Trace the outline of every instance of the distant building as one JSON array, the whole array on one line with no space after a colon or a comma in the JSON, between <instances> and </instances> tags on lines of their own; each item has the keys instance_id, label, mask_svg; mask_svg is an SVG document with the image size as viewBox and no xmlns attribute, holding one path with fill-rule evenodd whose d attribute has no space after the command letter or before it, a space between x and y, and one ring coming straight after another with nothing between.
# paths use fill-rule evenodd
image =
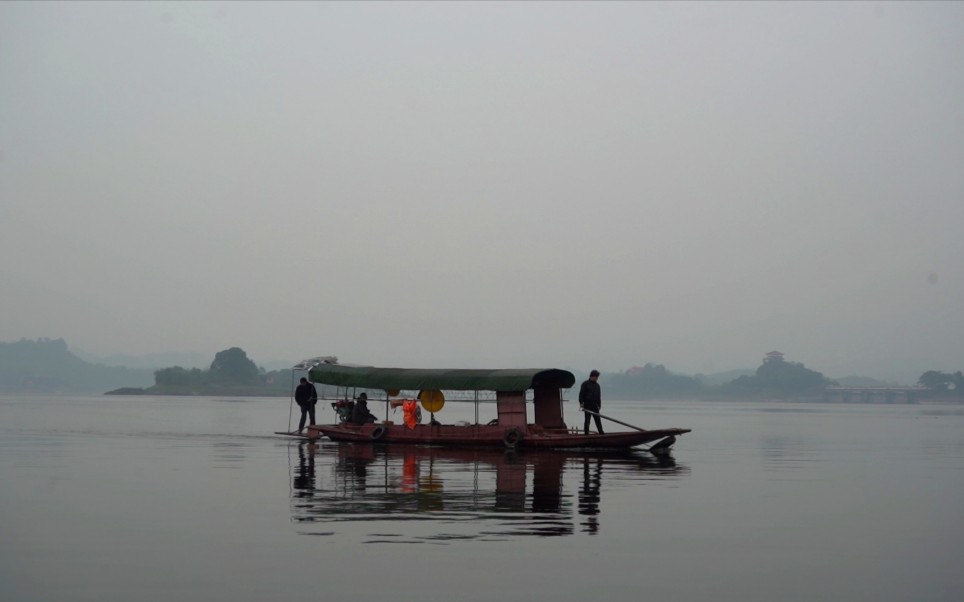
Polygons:
<instances>
[{"instance_id":1,"label":"distant building","mask_svg":"<svg viewBox=\"0 0 964 602\"><path fill-rule=\"evenodd\" d=\"M766 353L763 359L764 362L780 362L784 361L784 354L778 351L771 351Z\"/></svg>"}]
</instances>

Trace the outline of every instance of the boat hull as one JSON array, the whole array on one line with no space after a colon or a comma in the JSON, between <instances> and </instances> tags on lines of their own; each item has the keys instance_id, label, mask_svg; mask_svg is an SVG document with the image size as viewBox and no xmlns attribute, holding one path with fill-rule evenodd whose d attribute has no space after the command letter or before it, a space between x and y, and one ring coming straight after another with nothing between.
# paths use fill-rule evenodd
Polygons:
<instances>
[{"instance_id":1,"label":"boat hull","mask_svg":"<svg viewBox=\"0 0 964 602\"><path fill-rule=\"evenodd\" d=\"M468 447L502 447L526 449L607 449L635 447L688 433L690 429L675 428L586 435L567 431L548 431L534 426L509 428L497 425L417 425L413 430L403 425L385 424L343 425L311 425L307 432L316 437L326 436L335 441L361 443L414 444Z\"/></svg>"}]
</instances>

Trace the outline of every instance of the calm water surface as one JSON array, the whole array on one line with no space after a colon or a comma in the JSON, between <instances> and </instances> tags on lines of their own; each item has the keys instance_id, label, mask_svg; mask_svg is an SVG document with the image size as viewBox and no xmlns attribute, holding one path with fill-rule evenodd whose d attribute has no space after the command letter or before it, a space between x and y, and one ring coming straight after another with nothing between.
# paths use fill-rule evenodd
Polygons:
<instances>
[{"instance_id":1,"label":"calm water surface","mask_svg":"<svg viewBox=\"0 0 964 602\"><path fill-rule=\"evenodd\" d=\"M605 403L604 413L647 428L687 427L695 430L680 439L671 458L658 459L643 451L621 454L537 453L359 446L291 441L271 434L288 426L288 400L144 397L41 398L0 396L0 600L540 600L639 599L772 601L777 600L963 600L964 584L964 406L729 403ZM448 404L438 416L444 422L475 419L473 405ZM334 413L319 405L319 418L332 422ZM569 422L579 420L570 403ZM483 422L495 411L484 406Z\"/></svg>"}]
</instances>

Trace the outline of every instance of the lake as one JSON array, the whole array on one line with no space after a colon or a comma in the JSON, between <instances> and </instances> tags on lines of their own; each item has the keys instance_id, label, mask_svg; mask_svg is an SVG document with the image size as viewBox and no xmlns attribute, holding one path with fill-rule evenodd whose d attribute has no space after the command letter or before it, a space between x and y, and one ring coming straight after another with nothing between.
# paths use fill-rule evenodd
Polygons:
<instances>
[{"instance_id":1,"label":"lake","mask_svg":"<svg viewBox=\"0 0 964 602\"><path fill-rule=\"evenodd\" d=\"M603 413L648 428L683 427L694 431L680 438L670 458L657 458L644 451L615 454L523 452L314 444L272 435L288 427L289 400L268 398L100 397L0 397L0 600L125 600L533 600L580 601L595 599L741 600L960 601L964 595L964 406L695 402L615 402L604 399ZM474 405L450 403L436 416L442 421L474 420ZM334 422L331 408L319 403L319 422ZM574 403L566 404L568 423L582 423ZM482 422L495 415L494 407L482 406ZM384 405L371 403L375 415L384 416Z\"/></svg>"}]
</instances>

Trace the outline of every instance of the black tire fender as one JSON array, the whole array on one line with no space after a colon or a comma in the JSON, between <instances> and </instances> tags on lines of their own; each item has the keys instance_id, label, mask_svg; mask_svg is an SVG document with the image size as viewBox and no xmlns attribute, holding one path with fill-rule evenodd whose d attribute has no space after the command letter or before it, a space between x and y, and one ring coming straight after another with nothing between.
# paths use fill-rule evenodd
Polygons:
<instances>
[{"instance_id":1,"label":"black tire fender","mask_svg":"<svg viewBox=\"0 0 964 602\"><path fill-rule=\"evenodd\" d=\"M505 432L503 441L506 448L513 449L521 442L524 436L521 430L516 427L514 427Z\"/></svg>"},{"instance_id":2,"label":"black tire fender","mask_svg":"<svg viewBox=\"0 0 964 602\"><path fill-rule=\"evenodd\" d=\"M382 425L376 425L371 432L370 435L371 440L378 441L384 438L387 432L386 426Z\"/></svg>"}]
</instances>

